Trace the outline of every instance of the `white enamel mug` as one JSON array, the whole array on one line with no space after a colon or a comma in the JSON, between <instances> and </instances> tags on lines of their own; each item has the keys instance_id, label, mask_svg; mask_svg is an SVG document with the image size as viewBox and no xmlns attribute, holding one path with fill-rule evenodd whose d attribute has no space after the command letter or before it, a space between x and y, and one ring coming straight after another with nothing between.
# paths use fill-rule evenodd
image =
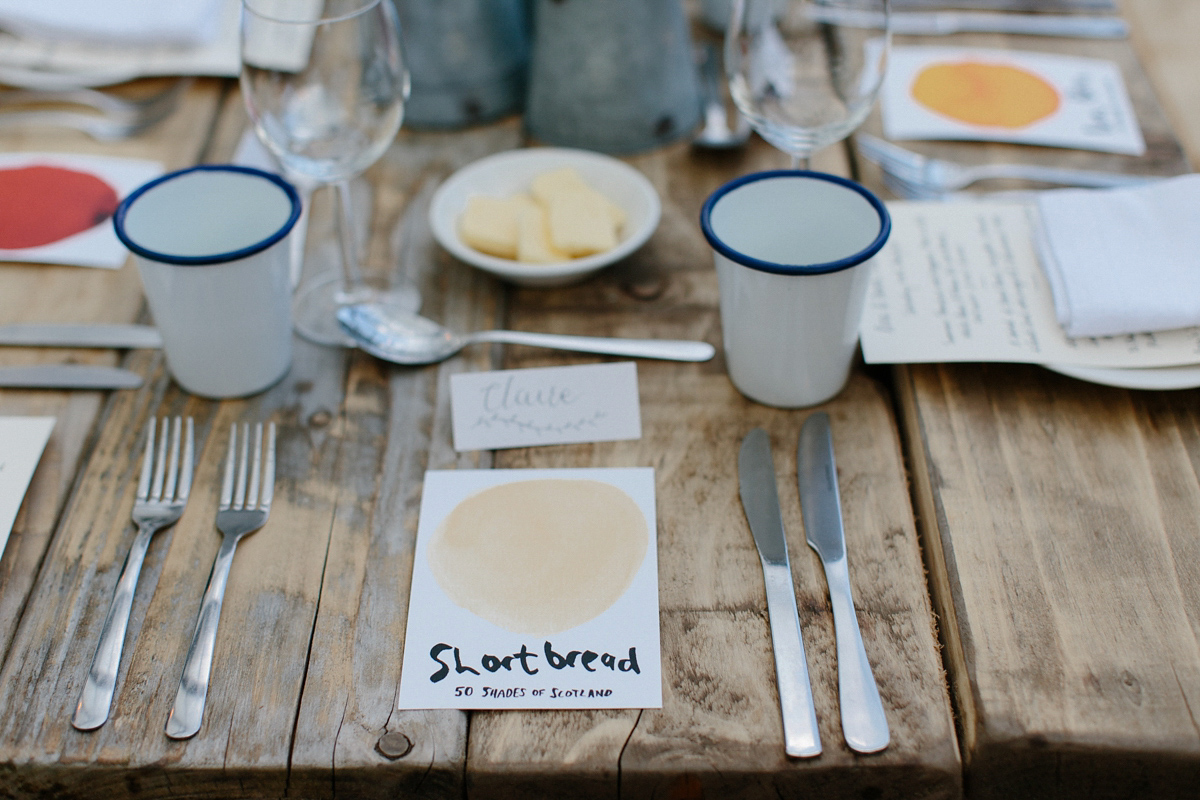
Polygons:
<instances>
[{"instance_id":1,"label":"white enamel mug","mask_svg":"<svg viewBox=\"0 0 1200 800\"><path fill-rule=\"evenodd\" d=\"M880 199L858 184L837 176L803 170L782 170L749 174L720 187L707 200L701 212L701 229L712 247L718 276L725 355L731 381L749 399L771 406L795 408L817 405L837 395L847 382L859 339L859 325L869 280L871 263L890 235L890 218Z\"/></svg>"},{"instance_id":2,"label":"white enamel mug","mask_svg":"<svg viewBox=\"0 0 1200 800\"><path fill-rule=\"evenodd\" d=\"M288 236L300 215L301 203L295 188L276 175L253 168L228 165L203 165L167 174L138 188L121 203L113 217L117 236L133 252L152 316L161 333L168 370L179 385L192 394L215 398L244 396L260 392L280 380L291 365L292 334Z\"/></svg>"}]
</instances>

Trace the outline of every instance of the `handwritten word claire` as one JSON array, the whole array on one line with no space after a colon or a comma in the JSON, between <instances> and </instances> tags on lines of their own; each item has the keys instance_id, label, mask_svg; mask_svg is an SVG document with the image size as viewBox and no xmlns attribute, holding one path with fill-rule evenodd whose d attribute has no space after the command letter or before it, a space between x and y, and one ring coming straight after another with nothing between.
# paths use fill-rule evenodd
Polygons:
<instances>
[{"instance_id":1,"label":"handwritten word claire","mask_svg":"<svg viewBox=\"0 0 1200 800\"><path fill-rule=\"evenodd\" d=\"M580 399L570 387L565 388L552 385L536 388L528 388L514 385L514 378L509 376L506 380L490 383L482 389L484 411L494 412L521 409L529 410L540 409L554 409L572 405Z\"/></svg>"}]
</instances>

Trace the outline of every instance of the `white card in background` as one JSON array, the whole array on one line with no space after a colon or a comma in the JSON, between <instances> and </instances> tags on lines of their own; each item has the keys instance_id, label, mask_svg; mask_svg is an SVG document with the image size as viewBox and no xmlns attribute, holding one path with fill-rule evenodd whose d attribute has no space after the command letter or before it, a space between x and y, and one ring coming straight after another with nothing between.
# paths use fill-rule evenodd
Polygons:
<instances>
[{"instance_id":1,"label":"white card in background","mask_svg":"<svg viewBox=\"0 0 1200 800\"><path fill-rule=\"evenodd\" d=\"M970 200L966 202L900 202L887 204L893 222L891 238L876 258L860 329L864 358L867 363L978 362L1028 362L1100 367L1156 367L1200 363L1200 328L1100 338L1068 338L1056 318L1051 288L1039 262L1035 245L1037 211L1034 205Z\"/></svg>"},{"instance_id":2,"label":"white card in background","mask_svg":"<svg viewBox=\"0 0 1200 800\"><path fill-rule=\"evenodd\" d=\"M124 265L130 253L116 237L111 218L117 203L141 185L163 174L163 165L149 160L74 154L25 152L0 154L0 206L5 212L0 220L0 261L33 262L116 269Z\"/></svg>"},{"instance_id":3,"label":"white card in background","mask_svg":"<svg viewBox=\"0 0 1200 800\"><path fill-rule=\"evenodd\" d=\"M571 443L638 439L641 435L640 409L635 361L614 363L456 374L450 377L454 445L456 450L482 450Z\"/></svg>"},{"instance_id":4,"label":"white card in background","mask_svg":"<svg viewBox=\"0 0 1200 800\"><path fill-rule=\"evenodd\" d=\"M55 422L55 417L0 417L0 553L2 553L29 484L41 457Z\"/></svg>"},{"instance_id":5,"label":"white card in background","mask_svg":"<svg viewBox=\"0 0 1200 800\"><path fill-rule=\"evenodd\" d=\"M884 131L889 140L934 139L998 141L1075 148L1141 156L1146 147L1118 65L1110 61L1042 53L944 47L893 47L881 96Z\"/></svg>"},{"instance_id":6,"label":"white card in background","mask_svg":"<svg viewBox=\"0 0 1200 800\"><path fill-rule=\"evenodd\" d=\"M662 707L654 471L650 468L430 471L425 474L397 704L398 709L557 709Z\"/></svg>"}]
</instances>

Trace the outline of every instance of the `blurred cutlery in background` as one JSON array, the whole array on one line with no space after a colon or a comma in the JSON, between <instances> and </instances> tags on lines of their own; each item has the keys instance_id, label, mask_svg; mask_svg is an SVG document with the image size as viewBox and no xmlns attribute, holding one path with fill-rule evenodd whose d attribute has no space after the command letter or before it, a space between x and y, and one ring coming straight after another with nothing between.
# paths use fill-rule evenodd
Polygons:
<instances>
[{"instance_id":1,"label":"blurred cutlery in background","mask_svg":"<svg viewBox=\"0 0 1200 800\"><path fill-rule=\"evenodd\" d=\"M42 365L0 367L0 388L50 389L127 389L140 387L144 381L139 374L122 368L76 364Z\"/></svg>"},{"instance_id":2,"label":"blurred cutlery in background","mask_svg":"<svg viewBox=\"0 0 1200 800\"><path fill-rule=\"evenodd\" d=\"M899 195L911 199L927 199L960 189L981 180L1002 178L1026 180L1056 185L1099 188L1134 185L1156 180L1159 176L1151 176L1069 169L1028 164L987 164L968 166L941 159L924 156L865 133L860 133L855 136L858 153L883 169L888 186Z\"/></svg>"},{"instance_id":3,"label":"blurred cutlery in background","mask_svg":"<svg viewBox=\"0 0 1200 800\"><path fill-rule=\"evenodd\" d=\"M1064 14L1014 14L962 11L932 11L928 12L892 12L891 17L891 29L894 34L919 35L940 35L969 32L1096 38L1124 38L1128 36L1128 26L1122 18L1115 16L1095 16ZM884 25L884 14L867 10L817 6L813 7L813 15L818 22L848 26L883 29Z\"/></svg>"},{"instance_id":4,"label":"blurred cutlery in background","mask_svg":"<svg viewBox=\"0 0 1200 800\"><path fill-rule=\"evenodd\" d=\"M68 347L128 349L133 348L162 348L161 334L153 326L125 324L93 323L76 324L68 323L18 323L0 325L0 345L34 347Z\"/></svg>"},{"instance_id":5,"label":"blurred cutlery in background","mask_svg":"<svg viewBox=\"0 0 1200 800\"><path fill-rule=\"evenodd\" d=\"M715 46L707 45L701 49L702 61L700 65L702 114L702 127L693 140L693 145L708 149L729 149L742 146L748 140L750 133L750 124L736 109L732 110L732 126L730 122L730 110L726 105L722 88L721 74L722 59L721 54Z\"/></svg>"},{"instance_id":6,"label":"blurred cutlery in background","mask_svg":"<svg viewBox=\"0 0 1200 800\"><path fill-rule=\"evenodd\" d=\"M28 126L66 127L80 130L99 140L113 140L135 135L162 121L172 113L192 82L192 78L180 78L165 90L140 100L133 100L87 88L55 90L16 90L0 92L0 127ZM70 110L62 106L81 106L92 111Z\"/></svg>"}]
</instances>

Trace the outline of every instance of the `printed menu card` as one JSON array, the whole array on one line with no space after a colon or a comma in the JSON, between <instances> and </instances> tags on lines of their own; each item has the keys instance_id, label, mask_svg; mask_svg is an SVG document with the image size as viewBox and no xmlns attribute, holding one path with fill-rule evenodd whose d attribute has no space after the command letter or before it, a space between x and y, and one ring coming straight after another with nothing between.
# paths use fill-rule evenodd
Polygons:
<instances>
[{"instance_id":1,"label":"printed menu card","mask_svg":"<svg viewBox=\"0 0 1200 800\"><path fill-rule=\"evenodd\" d=\"M945 47L894 47L890 53L886 77L880 94L885 135L890 139L954 139L999 141L1087 149L1140 156L1146 148L1120 70L1110 61L1043 53Z\"/></svg>"},{"instance_id":2,"label":"printed menu card","mask_svg":"<svg viewBox=\"0 0 1200 800\"><path fill-rule=\"evenodd\" d=\"M1200 363L1200 327L1106 337L1067 337L1056 316L1051 288L1038 256L1036 242L1042 224L1035 205L999 201L911 202L888 203L893 224L891 238L876 257L860 329L864 358L867 363L974 362L1019 362L1117 368L1173 366Z\"/></svg>"},{"instance_id":3,"label":"printed menu card","mask_svg":"<svg viewBox=\"0 0 1200 800\"><path fill-rule=\"evenodd\" d=\"M0 417L0 554L4 549L29 484L48 440L55 421L55 417Z\"/></svg>"},{"instance_id":4,"label":"printed menu card","mask_svg":"<svg viewBox=\"0 0 1200 800\"><path fill-rule=\"evenodd\" d=\"M398 709L549 709L658 708L662 707L654 473L652 468L589 468L577 469L427 471L418 526Z\"/></svg>"}]
</instances>

